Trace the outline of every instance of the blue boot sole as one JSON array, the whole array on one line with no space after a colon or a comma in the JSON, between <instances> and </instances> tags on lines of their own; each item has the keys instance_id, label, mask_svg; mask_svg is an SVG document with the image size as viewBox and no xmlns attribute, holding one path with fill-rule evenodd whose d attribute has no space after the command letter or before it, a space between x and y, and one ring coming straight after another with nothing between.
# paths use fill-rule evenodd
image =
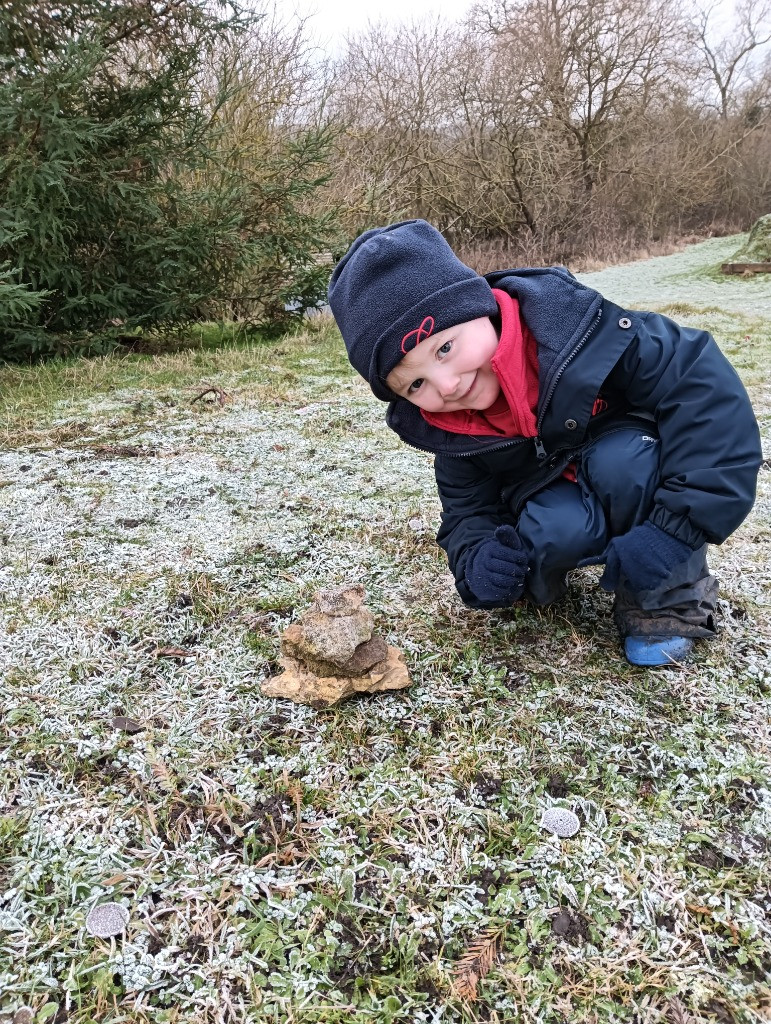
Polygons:
<instances>
[{"instance_id":1,"label":"blue boot sole","mask_svg":"<svg viewBox=\"0 0 771 1024\"><path fill-rule=\"evenodd\" d=\"M660 667L682 663L689 655L693 646L693 641L690 637L674 636L657 636L626 636L624 644L626 658L632 665L650 667Z\"/></svg>"}]
</instances>

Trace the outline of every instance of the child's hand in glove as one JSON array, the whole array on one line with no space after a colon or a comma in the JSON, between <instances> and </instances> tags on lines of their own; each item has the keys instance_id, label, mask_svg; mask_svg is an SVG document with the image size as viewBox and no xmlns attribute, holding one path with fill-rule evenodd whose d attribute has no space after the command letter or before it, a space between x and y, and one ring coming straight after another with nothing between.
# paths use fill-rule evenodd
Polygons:
<instances>
[{"instance_id":1,"label":"child's hand in glove","mask_svg":"<svg viewBox=\"0 0 771 1024\"><path fill-rule=\"evenodd\" d=\"M625 534L613 538L602 555L584 560L578 565L605 564L605 569L599 582L601 587L611 593L618 588L621 577L625 578L631 590L636 593L655 589L665 583L677 565L687 560L693 552L692 548L663 531L648 520Z\"/></svg>"},{"instance_id":2,"label":"child's hand in glove","mask_svg":"<svg viewBox=\"0 0 771 1024\"><path fill-rule=\"evenodd\" d=\"M515 528L509 524L498 527L492 537L479 543L469 556L466 567L466 583L478 600L502 607L510 605L522 596L528 565L527 557Z\"/></svg>"}]
</instances>

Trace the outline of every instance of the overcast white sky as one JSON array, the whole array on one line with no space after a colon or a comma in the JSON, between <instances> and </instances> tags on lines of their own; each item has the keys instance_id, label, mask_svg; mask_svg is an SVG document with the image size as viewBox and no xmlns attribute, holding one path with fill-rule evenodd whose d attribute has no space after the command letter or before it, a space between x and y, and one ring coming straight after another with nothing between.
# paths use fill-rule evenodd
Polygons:
<instances>
[{"instance_id":1,"label":"overcast white sky","mask_svg":"<svg viewBox=\"0 0 771 1024\"><path fill-rule=\"evenodd\" d=\"M295 0L296 8L300 13L313 15L309 27L313 35L323 45L328 43L330 48L338 48L346 32L355 32L365 27L369 21L375 22L386 20L392 23L402 22L433 13L441 13L445 19L450 20L463 15L473 5L473 0L397 0Z\"/></svg>"},{"instance_id":2,"label":"overcast white sky","mask_svg":"<svg viewBox=\"0 0 771 1024\"><path fill-rule=\"evenodd\" d=\"M439 12L448 20L459 18L471 8L475 0L277 0L278 7L288 13L292 2L295 10L304 15L312 15L309 27L312 34L325 50L332 51L339 49L346 32L355 32L365 27L369 21L375 22L386 20L392 23L402 22ZM703 0L715 8L718 22L730 26L734 0Z\"/></svg>"}]
</instances>

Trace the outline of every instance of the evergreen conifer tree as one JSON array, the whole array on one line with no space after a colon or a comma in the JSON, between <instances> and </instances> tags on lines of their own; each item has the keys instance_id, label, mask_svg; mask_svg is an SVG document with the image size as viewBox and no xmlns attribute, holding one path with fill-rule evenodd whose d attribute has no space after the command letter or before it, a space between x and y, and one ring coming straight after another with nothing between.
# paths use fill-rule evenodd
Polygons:
<instances>
[{"instance_id":1,"label":"evergreen conifer tree","mask_svg":"<svg viewBox=\"0 0 771 1024\"><path fill-rule=\"evenodd\" d=\"M256 196L254 185L222 147L222 125L218 115L227 97L227 85L204 97L202 75L219 43L254 29L254 20L233 6L197 0L81 0L56 6L44 0L6 0L0 15L0 357L16 358L53 351L106 348L117 335L137 327L170 327L232 306L234 282L248 278L258 288L282 266L281 280L268 283L280 295L270 308L279 320L294 302L312 306L324 285L310 254L324 245L327 222L301 212L301 198L324 181L315 169L325 158L325 134L304 133L297 177L291 181L292 141L279 158L277 204L267 195Z\"/></svg>"}]
</instances>

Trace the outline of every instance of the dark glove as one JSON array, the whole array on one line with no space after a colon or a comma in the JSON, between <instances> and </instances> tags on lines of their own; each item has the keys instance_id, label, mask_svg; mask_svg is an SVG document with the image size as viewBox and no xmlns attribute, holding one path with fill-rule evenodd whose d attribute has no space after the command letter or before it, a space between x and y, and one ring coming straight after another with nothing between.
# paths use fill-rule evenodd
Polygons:
<instances>
[{"instance_id":1,"label":"dark glove","mask_svg":"<svg viewBox=\"0 0 771 1024\"><path fill-rule=\"evenodd\" d=\"M599 583L604 590L612 592L618 589L620 580L623 576L634 593L656 589L667 580L677 565L687 560L694 551L691 547L673 537L650 522L646 522L625 534L612 539L603 554L597 557L583 560L579 565L605 564L605 569Z\"/></svg>"},{"instance_id":2,"label":"dark glove","mask_svg":"<svg viewBox=\"0 0 771 1024\"><path fill-rule=\"evenodd\" d=\"M497 528L493 536L477 545L468 558L465 577L468 587L479 601L500 606L510 605L522 596L529 561L514 526L502 525Z\"/></svg>"}]
</instances>

